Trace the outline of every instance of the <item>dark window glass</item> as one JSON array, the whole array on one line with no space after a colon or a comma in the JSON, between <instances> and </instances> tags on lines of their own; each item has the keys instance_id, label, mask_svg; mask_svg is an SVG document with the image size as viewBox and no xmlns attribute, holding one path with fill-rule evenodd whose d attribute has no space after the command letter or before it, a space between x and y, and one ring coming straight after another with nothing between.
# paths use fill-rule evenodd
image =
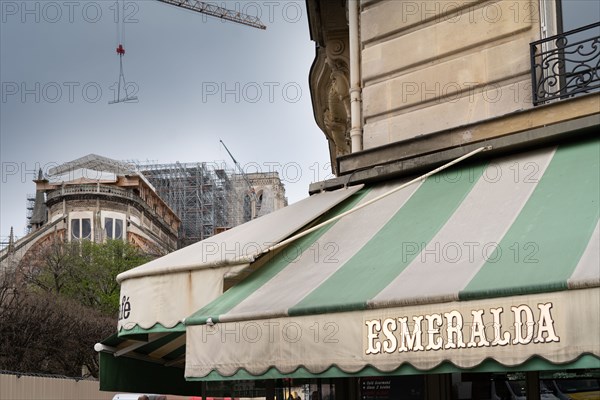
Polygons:
<instances>
[{"instance_id":1,"label":"dark window glass","mask_svg":"<svg viewBox=\"0 0 600 400\"><path fill-rule=\"evenodd\" d=\"M514 381L505 381L504 383L509 385L505 388L510 388L510 392L511 396L514 393L515 396L519 397L523 397L527 394L525 381L521 380L516 380ZM510 393L505 393L507 395ZM512 397L508 397L506 398L510 398Z\"/></svg>"},{"instance_id":2,"label":"dark window glass","mask_svg":"<svg viewBox=\"0 0 600 400\"><path fill-rule=\"evenodd\" d=\"M585 93L598 92L598 85L599 81L597 71L600 60L597 43L600 36L600 27L597 26L573 33L568 32L596 23L600 22L600 2L591 0L561 0L556 2L557 12L558 34L568 33L552 43L559 49L557 56L553 58L551 54L542 62L548 73L558 74L559 81L555 83L548 82L551 86L560 85L564 98Z\"/></svg>"},{"instance_id":3,"label":"dark window glass","mask_svg":"<svg viewBox=\"0 0 600 400\"><path fill-rule=\"evenodd\" d=\"M83 218L81 221L81 238L84 239L91 239L91 219L87 218Z\"/></svg>"},{"instance_id":4,"label":"dark window glass","mask_svg":"<svg viewBox=\"0 0 600 400\"><path fill-rule=\"evenodd\" d=\"M122 239L123 237L123 220L117 219L115 219L115 229L114 238L117 239Z\"/></svg>"},{"instance_id":5,"label":"dark window glass","mask_svg":"<svg viewBox=\"0 0 600 400\"><path fill-rule=\"evenodd\" d=\"M562 15L562 31L564 32L579 28L600 21L600 2L588 0L561 0L560 4Z\"/></svg>"},{"instance_id":6,"label":"dark window glass","mask_svg":"<svg viewBox=\"0 0 600 400\"><path fill-rule=\"evenodd\" d=\"M565 393L574 393L592 391L600 391L600 380L596 378L596 379L591 378L589 379L570 379L556 380L556 383L560 390Z\"/></svg>"},{"instance_id":7,"label":"dark window glass","mask_svg":"<svg viewBox=\"0 0 600 400\"><path fill-rule=\"evenodd\" d=\"M252 216L251 217L252 212L251 208L251 200L249 195L245 195L244 198L243 210L244 222L250 221Z\"/></svg>"},{"instance_id":8,"label":"dark window glass","mask_svg":"<svg viewBox=\"0 0 600 400\"><path fill-rule=\"evenodd\" d=\"M260 210L261 210L263 198L263 194L262 192L258 195L256 207L257 215Z\"/></svg>"},{"instance_id":9,"label":"dark window glass","mask_svg":"<svg viewBox=\"0 0 600 400\"><path fill-rule=\"evenodd\" d=\"M545 386L556 395L561 398L567 398L568 395L574 395L573 398L597 398L600 393L600 378L589 376L586 370L583 374L572 373L572 372L562 374L564 375L556 374L556 379L544 379L543 382ZM577 375L581 375L578 378Z\"/></svg>"},{"instance_id":10,"label":"dark window glass","mask_svg":"<svg viewBox=\"0 0 600 400\"><path fill-rule=\"evenodd\" d=\"M106 238L109 239L113 239L113 219L111 218L105 218L104 231L105 229Z\"/></svg>"},{"instance_id":11,"label":"dark window glass","mask_svg":"<svg viewBox=\"0 0 600 400\"><path fill-rule=\"evenodd\" d=\"M74 239L79 239L80 237L80 220L78 219L72 219L71 222L71 237Z\"/></svg>"}]
</instances>

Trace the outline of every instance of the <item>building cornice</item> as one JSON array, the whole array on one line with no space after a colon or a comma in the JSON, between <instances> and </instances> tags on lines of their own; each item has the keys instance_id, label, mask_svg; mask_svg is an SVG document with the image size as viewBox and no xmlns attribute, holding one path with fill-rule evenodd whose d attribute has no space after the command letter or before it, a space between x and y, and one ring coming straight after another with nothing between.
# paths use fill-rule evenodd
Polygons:
<instances>
[{"instance_id":1,"label":"building cornice","mask_svg":"<svg viewBox=\"0 0 600 400\"><path fill-rule=\"evenodd\" d=\"M411 175L434 168L484 145L493 147L480 158L547 145L582 136L595 135L600 124L600 114L597 107L600 101L600 94L591 94L568 100L549 104L480 122L401 141L355 153L338 159L339 177L311 184L308 192L312 194L325 190L332 190L348 185L372 182Z\"/></svg>"}]
</instances>

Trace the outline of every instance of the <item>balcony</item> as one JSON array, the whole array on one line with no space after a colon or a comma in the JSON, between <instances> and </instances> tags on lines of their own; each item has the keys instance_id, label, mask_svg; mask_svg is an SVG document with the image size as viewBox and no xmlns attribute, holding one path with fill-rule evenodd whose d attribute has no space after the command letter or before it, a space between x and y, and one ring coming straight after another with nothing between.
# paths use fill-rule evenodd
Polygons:
<instances>
[{"instance_id":1,"label":"balcony","mask_svg":"<svg viewBox=\"0 0 600 400\"><path fill-rule=\"evenodd\" d=\"M600 91L600 22L586 26L534 42L530 44L533 104L537 106L554 100L570 98L578 95Z\"/></svg>"},{"instance_id":2,"label":"balcony","mask_svg":"<svg viewBox=\"0 0 600 400\"><path fill-rule=\"evenodd\" d=\"M116 196L128 199L135 199L132 191L113 186L99 185L87 185L83 184L81 185L73 185L61 187L55 190L49 191L47 194L47 201L69 195L93 194Z\"/></svg>"},{"instance_id":3,"label":"balcony","mask_svg":"<svg viewBox=\"0 0 600 400\"><path fill-rule=\"evenodd\" d=\"M50 191L46 192L46 204L49 205L56 203L66 197L73 198L77 198L81 196L99 198L104 198L109 197L115 199L120 199L131 202L138 205L138 209L141 210L157 224L165 228L171 235L177 235L177 230L166 220L164 215L160 215L147 203L140 197L134 194L133 190L109 185L85 184L76 184L74 185L62 186Z\"/></svg>"}]
</instances>

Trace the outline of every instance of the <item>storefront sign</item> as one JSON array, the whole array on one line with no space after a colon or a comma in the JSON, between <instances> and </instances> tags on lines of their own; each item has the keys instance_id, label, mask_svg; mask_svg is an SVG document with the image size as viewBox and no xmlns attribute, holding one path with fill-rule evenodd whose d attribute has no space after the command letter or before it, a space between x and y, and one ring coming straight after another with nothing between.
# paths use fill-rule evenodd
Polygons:
<instances>
[{"instance_id":1,"label":"storefront sign","mask_svg":"<svg viewBox=\"0 0 600 400\"><path fill-rule=\"evenodd\" d=\"M123 320L128 319L131 313L131 304L129 300L129 297L123 296L121 302L119 306L119 314L118 319L119 321Z\"/></svg>"},{"instance_id":2,"label":"storefront sign","mask_svg":"<svg viewBox=\"0 0 600 400\"><path fill-rule=\"evenodd\" d=\"M551 312L553 304L549 302L537 305L537 311L526 305L513 306L505 313L504 307L472 310L470 315L466 315L456 310L444 313L435 313L423 315L415 315L410 317L406 316L365 320L367 338L365 355L385 353L427 351L433 350L515 345L526 345L532 343L560 342L560 339L556 332L554 319ZM503 324L503 319L512 318L513 323L507 326Z\"/></svg>"},{"instance_id":3,"label":"storefront sign","mask_svg":"<svg viewBox=\"0 0 600 400\"><path fill-rule=\"evenodd\" d=\"M392 384L391 378L386 379L374 377L375 378L363 379L361 381L361 399L365 400L388 399L390 396Z\"/></svg>"},{"instance_id":4,"label":"storefront sign","mask_svg":"<svg viewBox=\"0 0 600 400\"><path fill-rule=\"evenodd\" d=\"M423 375L416 375L412 376L398 376L376 377L360 378L360 400L396 400L400 399L405 400L422 399L425 395L425 381Z\"/></svg>"}]
</instances>

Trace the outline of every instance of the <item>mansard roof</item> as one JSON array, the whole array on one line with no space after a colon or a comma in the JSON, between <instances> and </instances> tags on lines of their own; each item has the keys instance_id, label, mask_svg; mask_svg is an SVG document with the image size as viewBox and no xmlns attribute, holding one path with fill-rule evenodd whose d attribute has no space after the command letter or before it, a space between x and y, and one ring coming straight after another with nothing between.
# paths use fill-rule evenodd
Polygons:
<instances>
[{"instance_id":1,"label":"mansard roof","mask_svg":"<svg viewBox=\"0 0 600 400\"><path fill-rule=\"evenodd\" d=\"M90 154L72 161L67 162L49 170L49 175L59 175L70 172L77 169L87 169L115 174L116 176L134 175L138 173L135 165L94 154Z\"/></svg>"}]
</instances>

